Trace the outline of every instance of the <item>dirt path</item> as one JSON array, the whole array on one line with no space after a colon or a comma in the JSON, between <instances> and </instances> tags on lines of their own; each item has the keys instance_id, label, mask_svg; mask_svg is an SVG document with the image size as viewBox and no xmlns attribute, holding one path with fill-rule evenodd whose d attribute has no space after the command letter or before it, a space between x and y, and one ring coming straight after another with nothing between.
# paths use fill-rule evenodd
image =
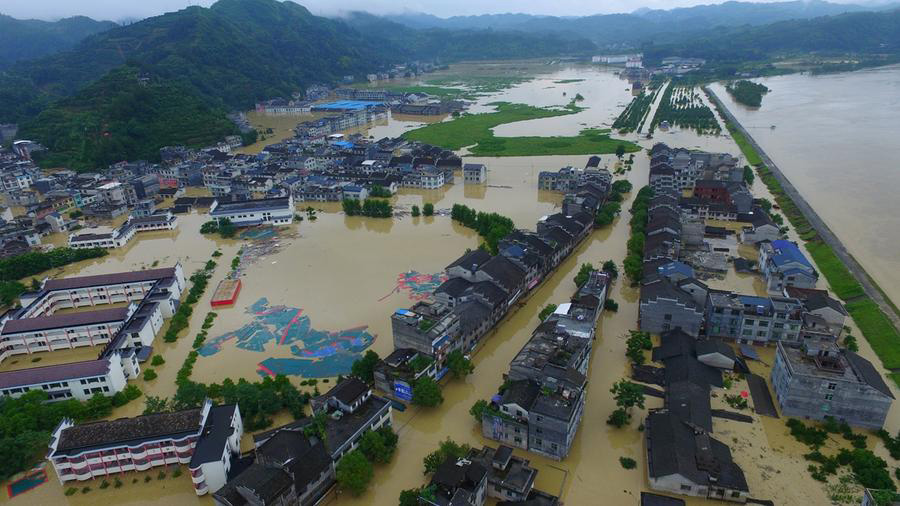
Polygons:
<instances>
[{"instance_id":1,"label":"dirt path","mask_svg":"<svg viewBox=\"0 0 900 506\"><path fill-rule=\"evenodd\" d=\"M785 176L775 163L756 142L750 133L739 122L736 118L710 88L704 87L705 92L719 103L721 111L726 117L746 138L778 181L785 192L815 229L821 239L833 249L835 253L862 286L866 294L879 305L881 309L890 319L895 327L900 328L900 318L890 302L871 279L865 270L847 250L841 241L830 229L798 191Z\"/></svg>"}]
</instances>

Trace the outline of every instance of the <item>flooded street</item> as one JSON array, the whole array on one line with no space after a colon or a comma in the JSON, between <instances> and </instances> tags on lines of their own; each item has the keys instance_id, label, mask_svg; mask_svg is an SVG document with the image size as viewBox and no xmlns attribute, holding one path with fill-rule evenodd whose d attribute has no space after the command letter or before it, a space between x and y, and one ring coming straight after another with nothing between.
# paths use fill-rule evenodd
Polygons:
<instances>
[{"instance_id":1,"label":"flooded street","mask_svg":"<svg viewBox=\"0 0 900 506\"><path fill-rule=\"evenodd\" d=\"M895 253L900 247L900 214L886 210L896 208L894 189L900 187L900 173L897 169L897 161L900 157L900 143L896 142L896 123L900 110L900 65L853 72L818 76L796 74L757 80L770 88L759 109L751 109L734 102L721 84L711 86L717 95L764 149L854 256L896 304L900 299L900 260Z\"/></svg>"},{"instance_id":2,"label":"flooded street","mask_svg":"<svg viewBox=\"0 0 900 506\"><path fill-rule=\"evenodd\" d=\"M451 221L449 216L385 219L344 216L338 203L296 203L303 221L284 228L277 239L278 251L243 267L243 287L234 307L220 308L206 343L239 330L255 318L247 308L265 298L268 307L282 306L308 318L310 329L326 332L363 331L373 338L371 348L383 357L393 349L389 315L397 308L407 307L428 288L427 280L480 241L476 233ZM494 395L510 362L538 324L538 312L547 304L567 301L575 289L573 278L582 262L597 266L612 258L621 268L629 235L628 210L637 190L648 183L649 158L640 151L625 176L635 187L622 204L623 214L610 226L595 232L486 337L474 356L475 372L464 379L445 382L443 405L433 409L410 408L394 414L394 425L400 436L397 453L389 464L375 466L375 478L364 496L332 495L324 504L394 506L401 490L423 486L422 459L446 437L478 447L498 443L484 439L469 410L474 402ZM626 331L637 328L639 291L620 278L610 291L619 311L601 316L588 375L588 395L583 418L569 457L560 462L516 450L539 470L536 487L559 496L568 506L636 504L647 480L642 432L636 430L647 409L661 407L661 399L646 397L646 410L635 409L631 426L617 430L604 422L616 406L608 390L614 382L630 374L624 357ZM182 263L187 275L202 267L216 249L223 253L208 288L194 308L189 332L174 343L155 342L156 351L167 359L153 382L135 381L146 395L173 396L175 377L205 316L216 284L226 276L232 259L247 241L225 240L198 234L206 214L180 215L176 231L141 233L125 248L111 251L109 257L80 263L51 273L54 277L108 273ZM403 189L392 200L397 211L431 202L439 212L457 203L509 216L519 228L533 229L539 217L559 210L562 194L537 190L538 172L568 166L583 167L588 156L544 156L540 157L465 158L465 163L484 163L488 166L487 185L464 185L459 174L454 185L431 191ZM582 127L609 125L631 98L627 82L607 70L585 66L549 66L533 80L479 99L473 113L495 100L559 106L576 93L582 93L587 111L574 115L503 125L494 130L500 135L575 135ZM778 504L828 504L825 487L811 478L801 455L808 450L789 437L784 421L753 416L753 424L715 419L714 436L732 447L735 460L744 468L753 498L773 499ZM123 475L124 486L99 491L97 482L84 483L95 490L67 497L49 468L50 482L9 501L4 494L0 503L16 505L170 504L177 505L212 504L211 497L196 498L188 475L157 481L157 470L145 484L144 473ZM230 378L258 379L262 361L296 357L290 347L273 340L256 349L239 348L235 339L222 339L220 349L198 358L192 379L208 383ZM674 129L640 141L636 133L624 137L648 148L658 141L675 146L740 154L728 135L700 136L690 131ZM730 270L725 279L708 281L712 288L764 294L760 278ZM367 131L376 138L398 135L410 126L442 118L393 117ZM301 120L296 117L263 117L248 113L252 125L272 126L274 133L263 144L270 144ZM144 409L142 398L116 410L113 417L137 415ZM885 428L892 433L900 429L900 407L895 403ZM637 469L623 470L618 457L631 457L638 461ZM758 179L752 188L757 197L772 198ZM768 376L766 365L754 362L750 367L759 375ZM302 211L308 204L318 210L314 222ZM871 359L875 356L864 340L859 353ZM772 349L761 351L765 363L772 364ZM602 162L612 171L613 156L605 155ZM563 79L585 79L571 84L553 84ZM715 504L711 501L689 499L687 504ZM746 383L738 382L731 391L746 389ZM846 199L834 198L834 206L846 205ZM764 99L773 102L783 88ZM721 392L712 407L722 407ZM249 437L245 437L243 450L250 450ZM881 234L895 241L900 234ZM876 452L889 459L882 446ZM827 217L832 211L817 207ZM291 376L294 385L303 378Z\"/></svg>"}]
</instances>

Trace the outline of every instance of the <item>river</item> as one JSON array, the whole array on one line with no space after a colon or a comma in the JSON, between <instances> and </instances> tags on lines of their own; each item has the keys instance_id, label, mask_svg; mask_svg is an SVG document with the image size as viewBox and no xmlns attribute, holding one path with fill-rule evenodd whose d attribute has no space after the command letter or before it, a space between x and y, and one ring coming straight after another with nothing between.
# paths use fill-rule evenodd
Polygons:
<instances>
[{"instance_id":1,"label":"river","mask_svg":"<svg viewBox=\"0 0 900 506\"><path fill-rule=\"evenodd\" d=\"M771 88L759 108L750 108L736 103L720 83L711 87L766 152L860 263L895 303L900 302L900 258L896 253L900 247L900 220L894 190L900 187L900 171L896 168L900 155L900 144L896 140L897 120L900 115L900 66L896 65L847 73L824 75L795 74L756 80Z\"/></svg>"},{"instance_id":2,"label":"river","mask_svg":"<svg viewBox=\"0 0 900 506\"><path fill-rule=\"evenodd\" d=\"M338 204L313 204L317 218L283 228L275 251L244 266L243 289L234 307L219 309L207 342L239 331L254 320L247 308L265 297L269 307L281 306L309 318L309 327L316 330L364 332L372 349L383 356L392 350L389 314L396 308L408 306L445 266L480 241L475 233L452 222L448 216L383 219L344 216ZM647 184L649 160L644 153L635 153L634 167L623 176L632 182L636 191L626 196L622 215L611 226L594 232L517 310L501 321L474 356L475 372L463 380L449 380L444 387L445 402L437 409L410 408L393 416L401 440L392 462L376 466L375 479L364 496L332 495L327 504L394 506L401 490L423 485L422 460L445 437L474 446L497 443L484 439L468 410L475 401L495 394L509 363L538 324L537 314L546 304L565 302L576 288L572 279L582 263L622 262L629 233L627 210L637 189ZM624 335L638 323L638 290L620 279L610 292L620 310L601 316L588 377L588 393L584 416L570 455L561 463L516 450L539 470L536 487L560 495L567 505L636 504L641 490L647 490L643 438L637 427L646 410L636 410L630 428L613 429L604 422L615 406L608 389L627 373ZM224 254L206 292L195 307L187 335L171 345L157 340L156 349L167 359L155 381L135 381L147 395L172 396L176 374L208 310L211 293L244 241L219 239L198 234L205 214L180 215L177 231L139 234L131 244L103 259L83 262L54 272L54 276L98 274L182 262L188 274L201 266L217 248ZM457 203L510 216L518 227L533 229L537 219L560 208L561 194L537 191L538 171L585 164L588 156L548 156L544 157L465 158L465 162L484 162L488 168L487 185L464 185L457 175L457 183L435 191L401 190L392 202L399 211L431 201L439 211ZM498 100L521 101L535 105L562 105L575 93L582 93L587 110L577 115L498 126L503 135L572 135L585 126L610 124L631 97L625 83L608 70L585 66L537 65L535 79L478 99L476 109ZM734 448L734 457L744 469L754 497L774 499L781 504L822 504L828 501L824 487L810 477L801 455L806 451L789 437L782 421L755 417L753 425L715 419L714 435ZM67 497L50 471L50 482L7 502L14 505L65 504L87 506L101 501L112 504L213 504L209 497L196 499L187 475L156 481L157 472L125 476L123 487L100 490L98 481L87 483L93 490ZM262 351L238 348L233 341L222 338L220 350L200 357L194 369L194 380L220 383L225 377L255 379L264 360L291 358L290 347L268 342ZM701 136L674 128L649 140L627 136L647 149L658 140L681 146L740 153L728 136ZM391 118L365 132L376 137L396 134L432 118ZM710 282L712 287L760 293L759 279L731 272L724 280ZM114 417L139 414L144 404L139 400L115 411ZM294 120L278 118L272 135L282 135ZM898 408L891 411L887 429L893 432L900 428ZM618 457L631 457L639 462L635 470L623 470ZM660 399L647 397L646 408L660 407ZM753 191L766 197L765 188L757 181ZM253 124L266 124L266 117L252 117ZM605 155L602 162L611 168L614 157ZM861 354L875 356L863 341ZM754 364L755 372L766 375L765 366ZM250 436L245 436L244 451L251 449ZM556 84L564 79L584 79L574 83ZM708 504L691 498L688 504ZM733 392L747 387L739 382ZM712 407L723 407L719 397Z\"/></svg>"}]
</instances>

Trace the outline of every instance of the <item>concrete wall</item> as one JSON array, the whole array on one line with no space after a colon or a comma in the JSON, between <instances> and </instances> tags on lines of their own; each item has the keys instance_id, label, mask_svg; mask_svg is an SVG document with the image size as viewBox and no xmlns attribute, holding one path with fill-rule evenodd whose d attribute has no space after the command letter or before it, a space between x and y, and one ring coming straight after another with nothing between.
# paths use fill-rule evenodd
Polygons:
<instances>
[{"instance_id":1,"label":"concrete wall","mask_svg":"<svg viewBox=\"0 0 900 506\"><path fill-rule=\"evenodd\" d=\"M662 298L647 302L640 302L640 330L654 333L660 333L679 328L690 335L696 337L699 333L703 318L703 312L698 309L690 308L676 301Z\"/></svg>"}]
</instances>

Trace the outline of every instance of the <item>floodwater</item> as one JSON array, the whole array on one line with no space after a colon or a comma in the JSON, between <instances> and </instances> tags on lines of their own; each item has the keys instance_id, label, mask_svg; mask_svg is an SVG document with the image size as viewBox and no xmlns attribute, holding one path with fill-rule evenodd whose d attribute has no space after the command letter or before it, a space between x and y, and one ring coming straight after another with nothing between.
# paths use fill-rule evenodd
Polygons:
<instances>
[{"instance_id":1,"label":"floodwater","mask_svg":"<svg viewBox=\"0 0 900 506\"><path fill-rule=\"evenodd\" d=\"M409 270L424 275L437 274L467 249L478 247L479 236L444 216L384 219L344 216L338 204L313 203L318 218L283 227L276 252L243 266L243 288L234 307L220 309L206 341L237 330L254 320L247 308L265 296L269 304L300 309L314 329L332 332L362 327L375 338L370 348L383 356L392 350L389 316L394 309L410 305L418 294L399 282ZM573 278L582 262L598 265L611 258L621 265L629 232L627 211L636 191L626 196L622 215L609 227L596 231L512 313L497 325L474 355L475 373L462 380L449 380L444 387L444 404L434 409L414 408L393 415L400 438L397 454L391 463L376 466L374 482L362 497L334 493L326 504L395 506L400 490L423 486L422 459L446 437L475 446L497 444L484 438L468 411L474 402L494 395L510 362L538 324L537 314L546 304L566 301L575 289ZM631 427L614 430L604 422L615 406L608 391L613 383L629 374L624 356L626 332L637 327L639 291L620 279L610 291L620 310L601 316L588 375L588 395L583 418L570 455L561 463L516 450L539 470L536 487L561 496L566 505L635 504L647 483L642 433L636 429L646 410L635 409ZM176 374L208 310L210 296L244 241L218 239L198 234L205 215L180 215L178 230L138 234L132 243L103 259L87 261L53 272L54 276L95 274L170 265L181 260L187 275L202 266L218 248L223 254L207 290L194 309L189 332L175 343L155 343L167 362L156 369L160 377L150 382L135 381L147 395L172 396ZM569 165L583 166L588 156L465 158L488 165L487 185L464 185L461 181L436 191L403 190L392 200L399 211L431 201L439 212L457 203L510 216L518 227L533 229L538 218L558 210L562 195L537 190L537 172ZM824 486L810 478L801 455L807 451L790 438L782 420L754 418L754 424L715 420L714 435L734 449L734 457L744 469L754 497L773 500L780 504L823 504L829 502ZM50 481L8 503L92 505L98 501L120 504L211 504L209 497L196 499L186 474L176 479L143 481L144 475L124 475L122 487L99 490L99 481L87 484L94 490L67 497L49 469ZM259 362L271 357L294 357L289 347L269 341L262 352L239 348L227 340L218 353L198 358L193 378L205 382L221 382L225 377L256 379ZM608 72L579 67L555 67L556 73L540 77L549 81L585 76L586 81L572 84L615 94L625 91L624 81L608 80ZM739 152L728 136L700 137L690 131L677 131L664 137L673 145ZM711 287L763 293L759 278L730 271L723 280L710 281ZM636 153L633 168L624 175L637 189L647 184L649 161L645 153ZM138 400L115 411L114 417L137 415L144 405ZM900 408L892 409L886 429L893 432L900 428ZM379 138L390 125L403 128L395 118L370 130ZM639 461L636 470L624 470L617 459L624 456ZM771 198L758 180L753 189L756 195ZM646 409L660 407L661 400L647 396ZM875 358L867 343L860 342L863 356ZM753 363L754 371L767 377L766 365ZM645 149L664 136L658 133L656 140L639 140ZM481 101L503 100L507 96L500 92ZM762 350L764 360L771 365L771 350ZM611 122L617 110L612 109L605 121ZM546 91L555 96L561 84ZM279 424L289 421L288 416L278 416ZM688 504L713 503L691 499ZM732 389L747 389L738 381ZM508 94L525 93L515 87Z\"/></svg>"},{"instance_id":2,"label":"floodwater","mask_svg":"<svg viewBox=\"0 0 900 506\"><path fill-rule=\"evenodd\" d=\"M896 304L900 300L900 258L895 254L900 247L900 216L897 212L895 189L900 188L900 173L897 169L900 147L896 139L897 119L900 114L900 66L885 67L830 75L795 74L758 80L772 90L763 99L761 107L754 109L735 103L721 85L714 85L713 89L834 232L854 256Z\"/></svg>"}]
</instances>

